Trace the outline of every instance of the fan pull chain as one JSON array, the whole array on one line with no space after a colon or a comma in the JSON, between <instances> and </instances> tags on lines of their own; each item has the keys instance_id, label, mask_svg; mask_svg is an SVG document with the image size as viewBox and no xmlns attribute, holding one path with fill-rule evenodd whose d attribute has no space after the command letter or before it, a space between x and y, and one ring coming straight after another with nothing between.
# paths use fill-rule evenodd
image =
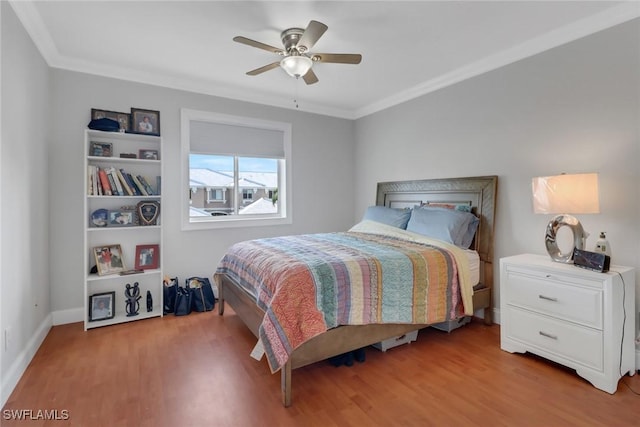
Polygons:
<instances>
[{"instance_id":1,"label":"fan pull chain","mask_svg":"<svg viewBox=\"0 0 640 427\"><path fill-rule=\"evenodd\" d=\"M295 79L294 93L294 97L293 102L296 108L299 108L298 101L297 102L298 96L298 88L299 76L296 76Z\"/></svg>"}]
</instances>

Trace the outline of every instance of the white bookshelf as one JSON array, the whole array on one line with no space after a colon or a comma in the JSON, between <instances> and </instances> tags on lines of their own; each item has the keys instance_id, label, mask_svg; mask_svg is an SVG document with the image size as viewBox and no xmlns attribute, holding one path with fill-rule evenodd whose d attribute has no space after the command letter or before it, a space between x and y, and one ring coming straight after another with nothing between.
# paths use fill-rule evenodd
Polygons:
<instances>
[{"instance_id":1,"label":"white bookshelf","mask_svg":"<svg viewBox=\"0 0 640 427\"><path fill-rule=\"evenodd\" d=\"M161 183L157 177L162 176L162 137L137 134L98 131L86 129L84 138L85 162L83 170L84 192L84 312L84 326L85 330L104 326L162 316L162 279L163 253L162 208ZM95 187L92 183L89 174L90 164L99 168L112 167L145 177L153 190L153 195L104 195L95 194ZM158 245L160 252L155 254L159 266L139 273L123 275L116 273L99 275L90 271L96 264L94 248L107 246L120 245L125 270L132 270L135 266L137 245ZM107 226L97 226L92 219L93 213L101 209L108 212L125 211L127 207L135 208L142 201L158 202L161 208L155 225L112 225L107 219ZM90 311L90 296L109 292L115 292L114 304L111 308L114 317L101 320L91 320ZM132 286L137 282L140 290L139 309L136 316L127 316L125 291L127 283ZM157 159L121 158L121 153L139 154L139 150L155 150L158 154ZM91 149L92 143L111 144L111 156L94 156ZM153 311L147 311L147 291L151 292L153 303Z\"/></svg>"}]
</instances>

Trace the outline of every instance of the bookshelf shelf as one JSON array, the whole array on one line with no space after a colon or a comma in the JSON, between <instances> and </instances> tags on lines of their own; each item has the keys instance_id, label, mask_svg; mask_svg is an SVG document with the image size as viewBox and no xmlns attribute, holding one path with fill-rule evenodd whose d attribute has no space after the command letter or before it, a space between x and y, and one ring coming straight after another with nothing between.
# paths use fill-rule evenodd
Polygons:
<instances>
[{"instance_id":1,"label":"bookshelf shelf","mask_svg":"<svg viewBox=\"0 0 640 427\"><path fill-rule=\"evenodd\" d=\"M163 240L160 177L162 173L162 137L135 134L97 131L86 129L85 133L84 204L85 223L84 228L85 269L84 290L84 330L153 317L162 316L162 246ZM136 249L138 245L158 245L158 251L152 256L157 256L159 268L126 275L114 274L101 275L90 273L100 260L100 266L104 266L100 252L97 248L120 248L121 264L114 269L131 270L136 268ZM115 292L111 309L112 317L99 320L92 320L91 296ZM127 297L125 293L128 284L132 286L137 282L140 292L138 315L127 316ZM136 155L149 152L160 160L122 157L121 154ZM147 216L149 211L137 208L140 203L151 210L158 209L156 220ZM115 223L120 213L126 213L128 224ZM151 293L153 304L151 311L147 311L147 290Z\"/></svg>"}]
</instances>

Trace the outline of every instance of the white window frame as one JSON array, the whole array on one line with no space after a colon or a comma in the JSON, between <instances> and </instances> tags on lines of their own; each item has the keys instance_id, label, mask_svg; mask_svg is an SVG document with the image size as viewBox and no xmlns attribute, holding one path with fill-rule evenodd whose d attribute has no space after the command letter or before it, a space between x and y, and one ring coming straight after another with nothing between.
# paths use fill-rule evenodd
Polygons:
<instances>
[{"instance_id":1,"label":"white window frame","mask_svg":"<svg viewBox=\"0 0 640 427\"><path fill-rule=\"evenodd\" d=\"M181 181L180 185L181 203L181 221L183 230L195 230L229 228L253 226L264 226L292 224L292 127L290 123L271 121L182 108L181 113ZM242 126L268 130L275 130L283 132L283 138L284 160L278 162L278 175L279 179L278 188L279 211L271 215L235 215L203 217L190 217L189 180L190 128L190 121L210 122L229 125Z\"/></svg>"}]
</instances>

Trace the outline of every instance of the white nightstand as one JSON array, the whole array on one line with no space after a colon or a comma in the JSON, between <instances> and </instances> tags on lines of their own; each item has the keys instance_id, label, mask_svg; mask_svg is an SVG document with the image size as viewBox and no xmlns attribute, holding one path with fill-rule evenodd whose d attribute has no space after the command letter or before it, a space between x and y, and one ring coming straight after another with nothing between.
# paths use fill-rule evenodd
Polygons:
<instances>
[{"instance_id":1,"label":"white nightstand","mask_svg":"<svg viewBox=\"0 0 640 427\"><path fill-rule=\"evenodd\" d=\"M629 267L613 266L609 272L603 273L586 270L573 265L554 262L547 256L525 254L500 259L501 349L510 352L530 352L574 369L596 387L609 393L616 393L619 378L626 374L635 375L635 270Z\"/></svg>"}]
</instances>

